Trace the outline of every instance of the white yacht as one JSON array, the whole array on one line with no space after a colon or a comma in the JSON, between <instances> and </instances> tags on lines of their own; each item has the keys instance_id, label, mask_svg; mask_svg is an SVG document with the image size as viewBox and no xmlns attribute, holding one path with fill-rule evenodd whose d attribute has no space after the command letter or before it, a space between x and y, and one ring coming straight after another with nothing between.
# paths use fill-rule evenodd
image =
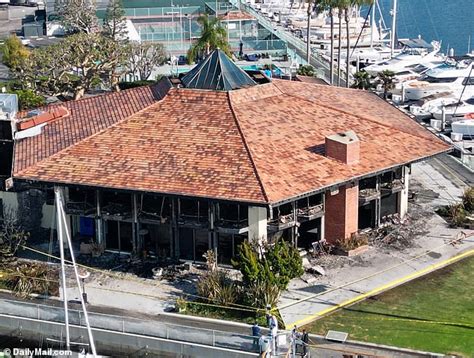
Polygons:
<instances>
[{"instance_id":1,"label":"white yacht","mask_svg":"<svg viewBox=\"0 0 474 358\"><path fill-rule=\"evenodd\" d=\"M453 93L459 93L463 92L463 98L474 96L474 72L472 69L474 62L468 63L464 62L453 66L446 64L429 71L418 80L407 82L405 86L405 98L408 100L419 100L429 96L444 92Z\"/></svg>"},{"instance_id":2,"label":"white yacht","mask_svg":"<svg viewBox=\"0 0 474 358\"><path fill-rule=\"evenodd\" d=\"M431 112L434 118L441 120L444 115L445 120L449 122L464 118L467 115L474 113L474 96L464 101L459 102L457 101L453 103L436 107Z\"/></svg>"},{"instance_id":3,"label":"white yacht","mask_svg":"<svg viewBox=\"0 0 474 358\"><path fill-rule=\"evenodd\" d=\"M425 102L421 105L410 105L410 113L414 115L417 119L422 120L432 118L433 116L432 112L436 110L438 107L447 106L459 102L460 96L457 94L446 92L424 98Z\"/></svg>"},{"instance_id":4,"label":"white yacht","mask_svg":"<svg viewBox=\"0 0 474 358\"><path fill-rule=\"evenodd\" d=\"M404 70L407 66L443 61L442 57L438 55L440 48L440 44L434 41L430 44L421 39L416 39L412 40L401 40L399 41L403 46L402 52L391 59L384 61L365 67L364 70L374 77L379 73L385 70L389 70L395 72L395 73Z\"/></svg>"}]
</instances>

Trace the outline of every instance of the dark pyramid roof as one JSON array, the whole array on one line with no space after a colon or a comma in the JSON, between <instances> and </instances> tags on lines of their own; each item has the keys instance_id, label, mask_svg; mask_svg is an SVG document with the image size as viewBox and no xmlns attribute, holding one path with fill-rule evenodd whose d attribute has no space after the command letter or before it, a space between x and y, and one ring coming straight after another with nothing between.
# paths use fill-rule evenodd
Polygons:
<instances>
[{"instance_id":1,"label":"dark pyramid roof","mask_svg":"<svg viewBox=\"0 0 474 358\"><path fill-rule=\"evenodd\" d=\"M217 90L227 91L252 86L258 84L246 73L241 69L220 49L216 49L182 78L182 82L186 88Z\"/></svg>"}]
</instances>

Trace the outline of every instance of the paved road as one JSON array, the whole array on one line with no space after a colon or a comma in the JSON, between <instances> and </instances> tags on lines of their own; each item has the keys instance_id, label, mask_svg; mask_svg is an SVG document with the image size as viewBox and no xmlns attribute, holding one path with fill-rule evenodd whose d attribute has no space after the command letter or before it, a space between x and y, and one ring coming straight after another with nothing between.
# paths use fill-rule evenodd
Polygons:
<instances>
[{"instance_id":1,"label":"paved road","mask_svg":"<svg viewBox=\"0 0 474 358\"><path fill-rule=\"evenodd\" d=\"M474 186L474 173L472 172L452 156L447 154L444 154L431 161L432 165L445 175L452 178L454 182L458 182L460 185L465 184L470 186Z\"/></svg>"}]
</instances>

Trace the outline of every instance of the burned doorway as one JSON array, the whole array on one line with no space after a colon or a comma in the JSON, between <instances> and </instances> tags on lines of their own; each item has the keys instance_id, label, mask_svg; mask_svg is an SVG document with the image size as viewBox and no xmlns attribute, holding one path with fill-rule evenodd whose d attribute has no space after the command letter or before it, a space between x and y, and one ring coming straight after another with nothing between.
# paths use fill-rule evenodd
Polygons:
<instances>
[{"instance_id":1,"label":"burned doorway","mask_svg":"<svg viewBox=\"0 0 474 358\"><path fill-rule=\"evenodd\" d=\"M218 232L217 241L217 259L219 264L231 265L231 259L238 254L238 248L244 241L248 237L245 235L220 233L219 233Z\"/></svg>"},{"instance_id":2,"label":"burned doorway","mask_svg":"<svg viewBox=\"0 0 474 358\"><path fill-rule=\"evenodd\" d=\"M131 253L133 250L133 231L131 222L127 222L111 220L105 220L104 223L105 234L106 244L106 249L112 251L116 251L126 253Z\"/></svg>"},{"instance_id":3,"label":"burned doorway","mask_svg":"<svg viewBox=\"0 0 474 358\"><path fill-rule=\"evenodd\" d=\"M377 206L376 204L376 200L372 200L360 206L358 212L358 226L359 230L363 230L368 228L372 228L376 227L377 220L376 217L376 210Z\"/></svg>"},{"instance_id":4,"label":"burned doorway","mask_svg":"<svg viewBox=\"0 0 474 358\"><path fill-rule=\"evenodd\" d=\"M210 249L209 242L209 232L205 229L179 228L179 258L184 260L188 260L200 262L204 262L206 260L203 256L206 251Z\"/></svg>"},{"instance_id":5,"label":"burned doorway","mask_svg":"<svg viewBox=\"0 0 474 358\"><path fill-rule=\"evenodd\" d=\"M399 202L399 193L391 193L383 195L382 194L381 201L380 216L382 220L387 218L396 214L398 214Z\"/></svg>"},{"instance_id":6,"label":"burned doorway","mask_svg":"<svg viewBox=\"0 0 474 358\"><path fill-rule=\"evenodd\" d=\"M169 225L165 225L146 223L140 223L140 235L143 235L144 243L144 247L147 252L159 258L164 258L171 257L171 245L172 241L171 226Z\"/></svg>"},{"instance_id":7,"label":"burned doorway","mask_svg":"<svg viewBox=\"0 0 474 358\"><path fill-rule=\"evenodd\" d=\"M322 219L320 218L314 220L303 222L298 229L299 237L298 235L297 245L298 247L307 249L312 247L312 243L321 240Z\"/></svg>"}]
</instances>

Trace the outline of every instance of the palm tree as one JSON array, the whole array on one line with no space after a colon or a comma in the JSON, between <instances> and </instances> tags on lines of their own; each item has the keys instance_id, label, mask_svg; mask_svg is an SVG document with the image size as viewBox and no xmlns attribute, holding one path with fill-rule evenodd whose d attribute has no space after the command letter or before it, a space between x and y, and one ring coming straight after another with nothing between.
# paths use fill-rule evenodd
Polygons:
<instances>
[{"instance_id":1,"label":"palm tree","mask_svg":"<svg viewBox=\"0 0 474 358\"><path fill-rule=\"evenodd\" d=\"M378 74L378 81L381 85L382 83L383 91L383 98L387 100L387 95L390 90L394 88L394 79L395 73L389 70L385 70L379 73Z\"/></svg>"},{"instance_id":2,"label":"palm tree","mask_svg":"<svg viewBox=\"0 0 474 358\"><path fill-rule=\"evenodd\" d=\"M331 39L330 48L330 84L333 85L334 83L334 10L335 6L333 0L325 0L325 6L327 6L329 10L330 24L330 35Z\"/></svg>"},{"instance_id":3,"label":"palm tree","mask_svg":"<svg viewBox=\"0 0 474 358\"><path fill-rule=\"evenodd\" d=\"M188 51L188 62L192 63L198 56L209 55L210 52L218 48L225 52L230 57L231 55L230 46L228 42L226 29L222 25L218 17L210 19L207 14L204 14L199 17L197 21L200 25L202 29L200 38L194 43Z\"/></svg>"},{"instance_id":4,"label":"palm tree","mask_svg":"<svg viewBox=\"0 0 474 358\"><path fill-rule=\"evenodd\" d=\"M338 18L339 22L338 27L338 57L337 64L338 86L342 85L341 84L341 63L342 41L342 19L345 7L346 0L335 0L335 4L338 10Z\"/></svg>"},{"instance_id":5,"label":"palm tree","mask_svg":"<svg viewBox=\"0 0 474 358\"><path fill-rule=\"evenodd\" d=\"M349 87L350 73L350 28L349 24L350 18L350 13L348 13L352 10L353 2L355 2L350 0L345 2L344 14L346 26L346 75L345 79L346 81L346 85L347 89Z\"/></svg>"},{"instance_id":6,"label":"palm tree","mask_svg":"<svg viewBox=\"0 0 474 358\"><path fill-rule=\"evenodd\" d=\"M362 89L366 90L372 87L371 78L369 74L364 71L360 71L354 74L354 83L350 86L353 88Z\"/></svg>"},{"instance_id":7,"label":"palm tree","mask_svg":"<svg viewBox=\"0 0 474 358\"><path fill-rule=\"evenodd\" d=\"M314 0L308 0L307 17L306 42L307 46L306 47L306 52L307 58L306 58L308 66L310 64L311 54L310 30L311 26L311 17L313 10L313 1L316 1Z\"/></svg>"}]
</instances>

